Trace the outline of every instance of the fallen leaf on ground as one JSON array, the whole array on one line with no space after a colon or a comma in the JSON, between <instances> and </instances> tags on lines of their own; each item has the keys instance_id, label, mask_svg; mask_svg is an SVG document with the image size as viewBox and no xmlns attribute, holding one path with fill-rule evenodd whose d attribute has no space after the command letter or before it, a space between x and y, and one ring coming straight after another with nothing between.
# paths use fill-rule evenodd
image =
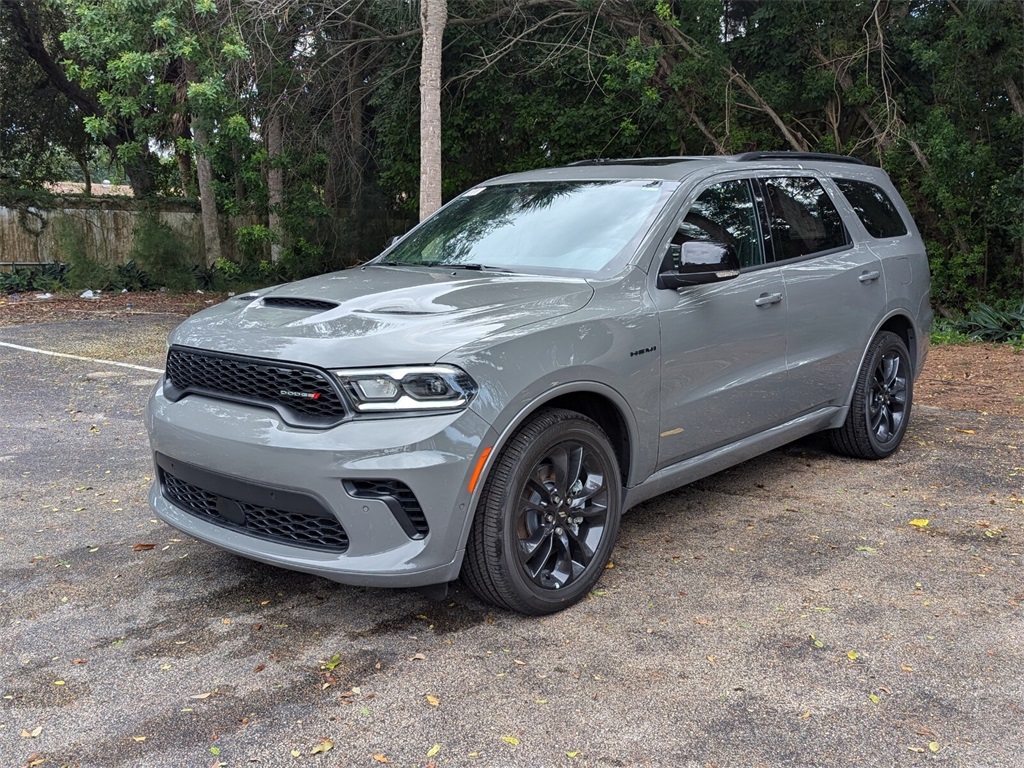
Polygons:
<instances>
[{"instance_id":1,"label":"fallen leaf on ground","mask_svg":"<svg viewBox=\"0 0 1024 768\"><path fill-rule=\"evenodd\" d=\"M373 755L372 758L375 761L384 764L392 762L386 755L378 753Z\"/></svg>"},{"instance_id":2,"label":"fallen leaf on ground","mask_svg":"<svg viewBox=\"0 0 1024 768\"><path fill-rule=\"evenodd\" d=\"M209 698L212 694L212 692L201 693L203 694L193 695L189 698L201 700Z\"/></svg>"},{"instance_id":3,"label":"fallen leaf on ground","mask_svg":"<svg viewBox=\"0 0 1024 768\"><path fill-rule=\"evenodd\" d=\"M434 707L438 707L440 704L440 700L435 696L427 694L425 698L428 704Z\"/></svg>"},{"instance_id":4,"label":"fallen leaf on ground","mask_svg":"<svg viewBox=\"0 0 1024 768\"><path fill-rule=\"evenodd\" d=\"M410 657L410 660L425 660L427 657L422 653L417 653Z\"/></svg>"},{"instance_id":5,"label":"fallen leaf on ground","mask_svg":"<svg viewBox=\"0 0 1024 768\"><path fill-rule=\"evenodd\" d=\"M928 526L930 521L929 519L921 518L917 518L909 521L909 525L914 526L919 528L923 528Z\"/></svg>"},{"instance_id":6,"label":"fallen leaf on ground","mask_svg":"<svg viewBox=\"0 0 1024 768\"><path fill-rule=\"evenodd\" d=\"M39 726L30 731L28 730L22 730L21 735L22 738L35 738L39 736L43 730L41 726Z\"/></svg>"},{"instance_id":7,"label":"fallen leaf on ground","mask_svg":"<svg viewBox=\"0 0 1024 768\"><path fill-rule=\"evenodd\" d=\"M142 551L151 550L155 548L157 544L147 543L139 543L132 547L133 551Z\"/></svg>"},{"instance_id":8,"label":"fallen leaf on ground","mask_svg":"<svg viewBox=\"0 0 1024 768\"><path fill-rule=\"evenodd\" d=\"M310 755L325 754L331 750L334 746L334 744L330 739L322 738L318 744L311 750Z\"/></svg>"},{"instance_id":9,"label":"fallen leaf on ground","mask_svg":"<svg viewBox=\"0 0 1024 768\"><path fill-rule=\"evenodd\" d=\"M514 747L520 745L520 740L514 736L510 736L506 735L501 737L503 741L513 746Z\"/></svg>"},{"instance_id":10,"label":"fallen leaf on ground","mask_svg":"<svg viewBox=\"0 0 1024 768\"><path fill-rule=\"evenodd\" d=\"M438 754L441 749L441 744L434 744L428 751L426 754L426 758L431 758Z\"/></svg>"}]
</instances>

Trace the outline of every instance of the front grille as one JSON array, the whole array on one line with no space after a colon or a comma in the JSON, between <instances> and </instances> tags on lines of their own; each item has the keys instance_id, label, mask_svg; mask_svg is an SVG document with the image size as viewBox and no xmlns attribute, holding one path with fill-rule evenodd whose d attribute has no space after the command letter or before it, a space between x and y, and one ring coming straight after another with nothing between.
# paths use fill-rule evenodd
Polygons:
<instances>
[{"instance_id":1,"label":"front grille","mask_svg":"<svg viewBox=\"0 0 1024 768\"><path fill-rule=\"evenodd\" d=\"M423 539L429 532L429 526L422 508L415 495L405 483L395 480L346 480L344 484L347 492L356 498L377 499L385 502L394 516L408 536L413 539Z\"/></svg>"},{"instance_id":2,"label":"front grille","mask_svg":"<svg viewBox=\"0 0 1024 768\"><path fill-rule=\"evenodd\" d=\"M177 347L172 347L168 354L164 390L167 397L173 401L193 393L273 408L289 423L297 426L320 427L331 426L346 418L348 411L336 384L327 373L313 367Z\"/></svg>"},{"instance_id":3,"label":"front grille","mask_svg":"<svg viewBox=\"0 0 1024 768\"><path fill-rule=\"evenodd\" d=\"M160 466L160 481L164 497L177 507L203 520L265 540L324 551L341 553L346 551L349 543L347 534L336 518L325 510L319 515L278 508L222 496L186 481ZM261 493L271 496L286 496L290 494L249 485L249 493ZM192 467L192 474L213 475ZM310 497L304 497L304 502L308 505Z\"/></svg>"},{"instance_id":4,"label":"front grille","mask_svg":"<svg viewBox=\"0 0 1024 768\"><path fill-rule=\"evenodd\" d=\"M316 299L293 297L280 297L272 296L270 297L265 297L262 301L263 306L268 307L294 309L304 309L322 311L333 309L337 307L337 303L329 301Z\"/></svg>"}]
</instances>

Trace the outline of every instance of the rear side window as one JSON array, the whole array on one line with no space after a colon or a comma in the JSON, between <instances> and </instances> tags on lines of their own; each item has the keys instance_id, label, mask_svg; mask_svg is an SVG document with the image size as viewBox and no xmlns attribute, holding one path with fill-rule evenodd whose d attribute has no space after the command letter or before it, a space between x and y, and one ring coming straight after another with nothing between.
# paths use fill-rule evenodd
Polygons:
<instances>
[{"instance_id":1,"label":"rear side window","mask_svg":"<svg viewBox=\"0 0 1024 768\"><path fill-rule=\"evenodd\" d=\"M889 197L880 187L867 182L842 179L834 179L836 184L842 192L871 236L877 238L888 238L906 235L908 231L905 223Z\"/></svg>"},{"instance_id":2,"label":"rear side window","mask_svg":"<svg viewBox=\"0 0 1024 768\"><path fill-rule=\"evenodd\" d=\"M791 259L848 246L850 241L841 217L825 190L816 179L809 177L775 177L762 180L766 208L777 261Z\"/></svg>"}]
</instances>

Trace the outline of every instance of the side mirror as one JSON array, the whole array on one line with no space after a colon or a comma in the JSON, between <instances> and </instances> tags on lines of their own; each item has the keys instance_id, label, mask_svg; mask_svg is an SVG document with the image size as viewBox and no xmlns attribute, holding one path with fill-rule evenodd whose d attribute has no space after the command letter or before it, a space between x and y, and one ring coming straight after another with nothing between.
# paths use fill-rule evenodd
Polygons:
<instances>
[{"instance_id":1,"label":"side mirror","mask_svg":"<svg viewBox=\"0 0 1024 768\"><path fill-rule=\"evenodd\" d=\"M402 238L402 235L391 235L386 241L385 245L385 249L389 248L392 246Z\"/></svg>"},{"instance_id":2,"label":"side mirror","mask_svg":"<svg viewBox=\"0 0 1024 768\"><path fill-rule=\"evenodd\" d=\"M677 289L686 286L713 283L737 277L740 272L740 263L734 247L722 243L698 241L687 241L680 246L674 244L669 246L672 263L676 262L674 250L678 249L678 266L660 273L657 282L657 288Z\"/></svg>"}]
</instances>

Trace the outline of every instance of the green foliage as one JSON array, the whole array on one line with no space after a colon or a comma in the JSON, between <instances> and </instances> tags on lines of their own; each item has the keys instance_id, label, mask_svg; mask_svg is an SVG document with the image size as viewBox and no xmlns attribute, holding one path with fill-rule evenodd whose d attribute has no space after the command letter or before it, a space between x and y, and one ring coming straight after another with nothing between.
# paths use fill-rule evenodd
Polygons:
<instances>
[{"instance_id":1,"label":"green foliage","mask_svg":"<svg viewBox=\"0 0 1024 768\"><path fill-rule=\"evenodd\" d=\"M60 263L48 263L30 267L20 267L8 272L0 270L0 292L11 294L33 291L52 292L59 290L63 285L66 277L67 265Z\"/></svg>"},{"instance_id":2,"label":"green foliage","mask_svg":"<svg viewBox=\"0 0 1024 768\"><path fill-rule=\"evenodd\" d=\"M904 195L928 246L935 300L952 314L1019 298L1024 284L1024 172L1021 156L1024 37L1024 6L1019 2L909 0L903 3L749 0L646 0L492 4L471 0L449 0L449 16L461 20L446 31L443 68L443 191L447 199L491 175L597 157L652 156L798 148L847 153L884 166ZM284 171L280 232L262 224L238 230L241 272L265 261L271 242L281 242L286 274L298 276L349 265L378 252L388 234L405 231L418 207L419 153L418 22L413 3L280 3L274 6L206 0L47 0L35 3L45 44L96 109L73 108L7 35L0 38L0 175L33 185L94 162L94 146L101 141L116 148L118 163L144 169L153 189L196 195L194 126L207 126L217 208L230 214L268 215L268 171ZM137 268L157 281L219 283L243 278L225 265L194 274L190 262L167 268L164 254ZM284 151L271 162L264 141L274 118L284 127Z\"/></svg>"},{"instance_id":3,"label":"green foliage","mask_svg":"<svg viewBox=\"0 0 1024 768\"><path fill-rule=\"evenodd\" d=\"M982 302L971 310L964 319L957 324L959 330L974 340L997 342L1019 342L1024 339L1024 301L1017 308L1001 310Z\"/></svg>"},{"instance_id":4,"label":"green foliage","mask_svg":"<svg viewBox=\"0 0 1024 768\"><path fill-rule=\"evenodd\" d=\"M975 340L959 329L959 325L956 321L943 318L937 318L933 323L931 333L931 343L937 345L963 345L972 343Z\"/></svg>"},{"instance_id":5,"label":"green foliage","mask_svg":"<svg viewBox=\"0 0 1024 768\"><path fill-rule=\"evenodd\" d=\"M264 225L252 225L238 228L235 233L236 240L240 252L246 261L254 260L258 261L264 258L268 252L271 244L279 241L279 236Z\"/></svg>"},{"instance_id":6,"label":"green foliage","mask_svg":"<svg viewBox=\"0 0 1024 768\"><path fill-rule=\"evenodd\" d=\"M88 237L87 224L70 216L58 216L53 224L56 250L59 260L67 264L66 285L73 290L109 290L117 284L115 267L102 263L89 255L85 244Z\"/></svg>"},{"instance_id":7,"label":"green foliage","mask_svg":"<svg viewBox=\"0 0 1024 768\"><path fill-rule=\"evenodd\" d=\"M175 291L193 290L197 287L196 258L192 248L172 228L160 221L155 214L147 213L139 216L134 235L131 259L148 277L151 284Z\"/></svg>"}]
</instances>

